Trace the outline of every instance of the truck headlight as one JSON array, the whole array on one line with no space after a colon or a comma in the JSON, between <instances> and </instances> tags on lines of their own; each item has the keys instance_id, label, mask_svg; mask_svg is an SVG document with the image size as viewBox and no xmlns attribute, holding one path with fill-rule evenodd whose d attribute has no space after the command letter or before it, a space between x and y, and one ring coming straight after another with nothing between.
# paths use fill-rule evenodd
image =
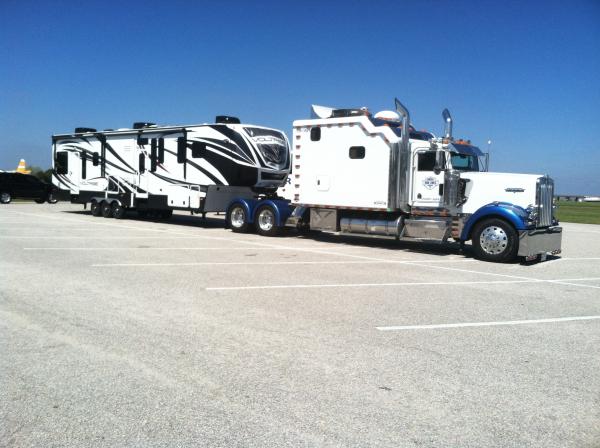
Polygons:
<instances>
[{"instance_id":1,"label":"truck headlight","mask_svg":"<svg viewBox=\"0 0 600 448\"><path fill-rule=\"evenodd\" d=\"M527 214L527 220L529 224L534 224L537 222L538 214L538 207L534 205L529 205L526 210Z\"/></svg>"}]
</instances>

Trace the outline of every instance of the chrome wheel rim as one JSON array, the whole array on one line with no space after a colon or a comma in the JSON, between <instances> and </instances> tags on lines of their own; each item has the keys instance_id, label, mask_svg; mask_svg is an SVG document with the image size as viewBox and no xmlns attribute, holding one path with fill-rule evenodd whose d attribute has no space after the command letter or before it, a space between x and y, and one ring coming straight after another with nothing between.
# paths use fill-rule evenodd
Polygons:
<instances>
[{"instance_id":1,"label":"chrome wheel rim","mask_svg":"<svg viewBox=\"0 0 600 448\"><path fill-rule=\"evenodd\" d=\"M503 253L506 249L508 245L508 237L505 231L501 228L497 226L491 226L485 228L482 232L479 239L481 248L488 254L495 255Z\"/></svg>"},{"instance_id":2,"label":"chrome wheel rim","mask_svg":"<svg viewBox=\"0 0 600 448\"><path fill-rule=\"evenodd\" d=\"M230 221L232 226L236 228L241 228L245 223L245 213L242 207L235 207L232 211L230 215Z\"/></svg>"},{"instance_id":3,"label":"chrome wheel rim","mask_svg":"<svg viewBox=\"0 0 600 448\"><path fill-rule=\"evenodd\" d=\"M258 220L260 228L264 231L268 231L272 229L274 225L274 216L273 212L269 209L263 209L259 214Z\"/></svg>"},{"instance_id":4,"label":"chrome wheel rim","mask_svg":"<svg viewBox=\"0 0 600 448\"><path fill-rule=\"evenodd\" d=\"M2 193L0 196L0 201L4 203L9 201L10 199L10 194L6 193Z\"/></svg>"}]
</instances>

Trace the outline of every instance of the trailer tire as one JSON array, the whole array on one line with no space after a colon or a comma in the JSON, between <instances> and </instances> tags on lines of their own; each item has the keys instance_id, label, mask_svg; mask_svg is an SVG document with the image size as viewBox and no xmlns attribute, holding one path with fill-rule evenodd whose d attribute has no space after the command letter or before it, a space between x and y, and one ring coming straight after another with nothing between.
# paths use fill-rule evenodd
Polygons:
<instances>
[{"instance_id":1,"label":"trailer tire","mask_svg":"<svg viewBox=\"0 0 600 448\"><path fill-rule=\"evenodd\" d=\"M122 219L125 217L126 211L125 207L124 207L120 204L116 202L115 201L112 205L112 217L116 219Z\"/></svg>"},{"instance_id":2,"label":"trailer tire","mask_svg":"<svg viewBox=\"0 0 600 448\"><path fill-rule=\"evenodd\" d=\"M8 204L11 202L12 198L9 192L0 192L0 203L4 204Z\"/></svg>"},{"instance_id":3,"label":"trailer tire","mask_svg":"<svg viewBox=\"0 0 600 448\"><path fill-rule=\"evenodd\" d=\"M238 233L244 233L248 231L248 220L246 211L244 207L240 204L236 204L229 208L227 219L232 231Z\"/></svg>"},{"instance_id":4,"label":"trailer tire","mask_svg":"<svg viewBox=\"0 0 600 448\"><path fill-rule=\"evenodd\" d=\"M90 209L92 216L97 217L99 217L101 214L101 209L100 205L96 200L92 201L90 205Z\"/></svg>"},{"instance_id":5,"label":"trailer tire","mask_svg":"<svg viewBox=\"0 0 600 448\"><path fill-rule=\"evenodd\" d=\"M104 218L111 218L112 216L112 207L110 203L106 201L102 201L100 206L101 208L101 213Z\"/></svg>"},{"instance_id":6,"label":"trailer tire","mask_svg":"<svg viewBox=\"0 0 600 448\"><path fill-rule=\"evenodd\" d=\"M277 224L276 219L276 215L275 211L272 206L267 205L263 205L257 209L255 216L255 227L258 233L263 236L267 236L271 237L279 235L281 228Z\"/></svg>"},{"instance_id":7,"label":"trailer tire","mask_svg":"<svg viewBox=\"0 0 600 448\"><path fill-rule=\"evenodd\" d=\"M483 220L476 224L472 234L472 241L475 257L484 261L507 263L516 260L518 249L518 236L517 232L513 226L504 220L497 218L491 218Z\"/></svg>"}]
</instances>

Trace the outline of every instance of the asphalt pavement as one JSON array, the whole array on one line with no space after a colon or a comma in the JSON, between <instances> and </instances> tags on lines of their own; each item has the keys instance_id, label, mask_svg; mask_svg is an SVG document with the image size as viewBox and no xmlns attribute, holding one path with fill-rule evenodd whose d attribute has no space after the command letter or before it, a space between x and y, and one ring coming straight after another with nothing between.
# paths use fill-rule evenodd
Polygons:
<instances>
[{"instance_id":1,"label":"asphalt pavement","mask_svg":"<svg viewBox=\"0 0 600 448\"><path fill-rule=\"evenodd\" d=\"M267 238L254 234L236 234L223 228L223 216L213 216L206 220L178 212L169 222L96 218L77 205L16 203L0 207L0 446L15 447L507 447L600 447L600 226L564 223L563 254L540 264L495 264L478 261L454 244L442 245L328 234Z\"/></svg>"}]
</instances>

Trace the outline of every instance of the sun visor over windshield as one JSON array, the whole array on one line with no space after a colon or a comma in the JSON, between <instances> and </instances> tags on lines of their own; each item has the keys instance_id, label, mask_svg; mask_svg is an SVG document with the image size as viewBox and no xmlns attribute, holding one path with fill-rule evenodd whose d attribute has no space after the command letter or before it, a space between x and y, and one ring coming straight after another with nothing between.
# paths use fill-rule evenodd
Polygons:
<instances>
[{"instance_id":1,"label":"sun visor over windshield","mask_svg":"<svg viewBox=\"0 0 600 448\"><path fill-rule=\"evenodd\" d=\"M448 144L448 151L455 152L461 154L473 156L483 156L483 153L478 147L467 144L461 144L455 142Z\"/></svg>"}]
</instances>

